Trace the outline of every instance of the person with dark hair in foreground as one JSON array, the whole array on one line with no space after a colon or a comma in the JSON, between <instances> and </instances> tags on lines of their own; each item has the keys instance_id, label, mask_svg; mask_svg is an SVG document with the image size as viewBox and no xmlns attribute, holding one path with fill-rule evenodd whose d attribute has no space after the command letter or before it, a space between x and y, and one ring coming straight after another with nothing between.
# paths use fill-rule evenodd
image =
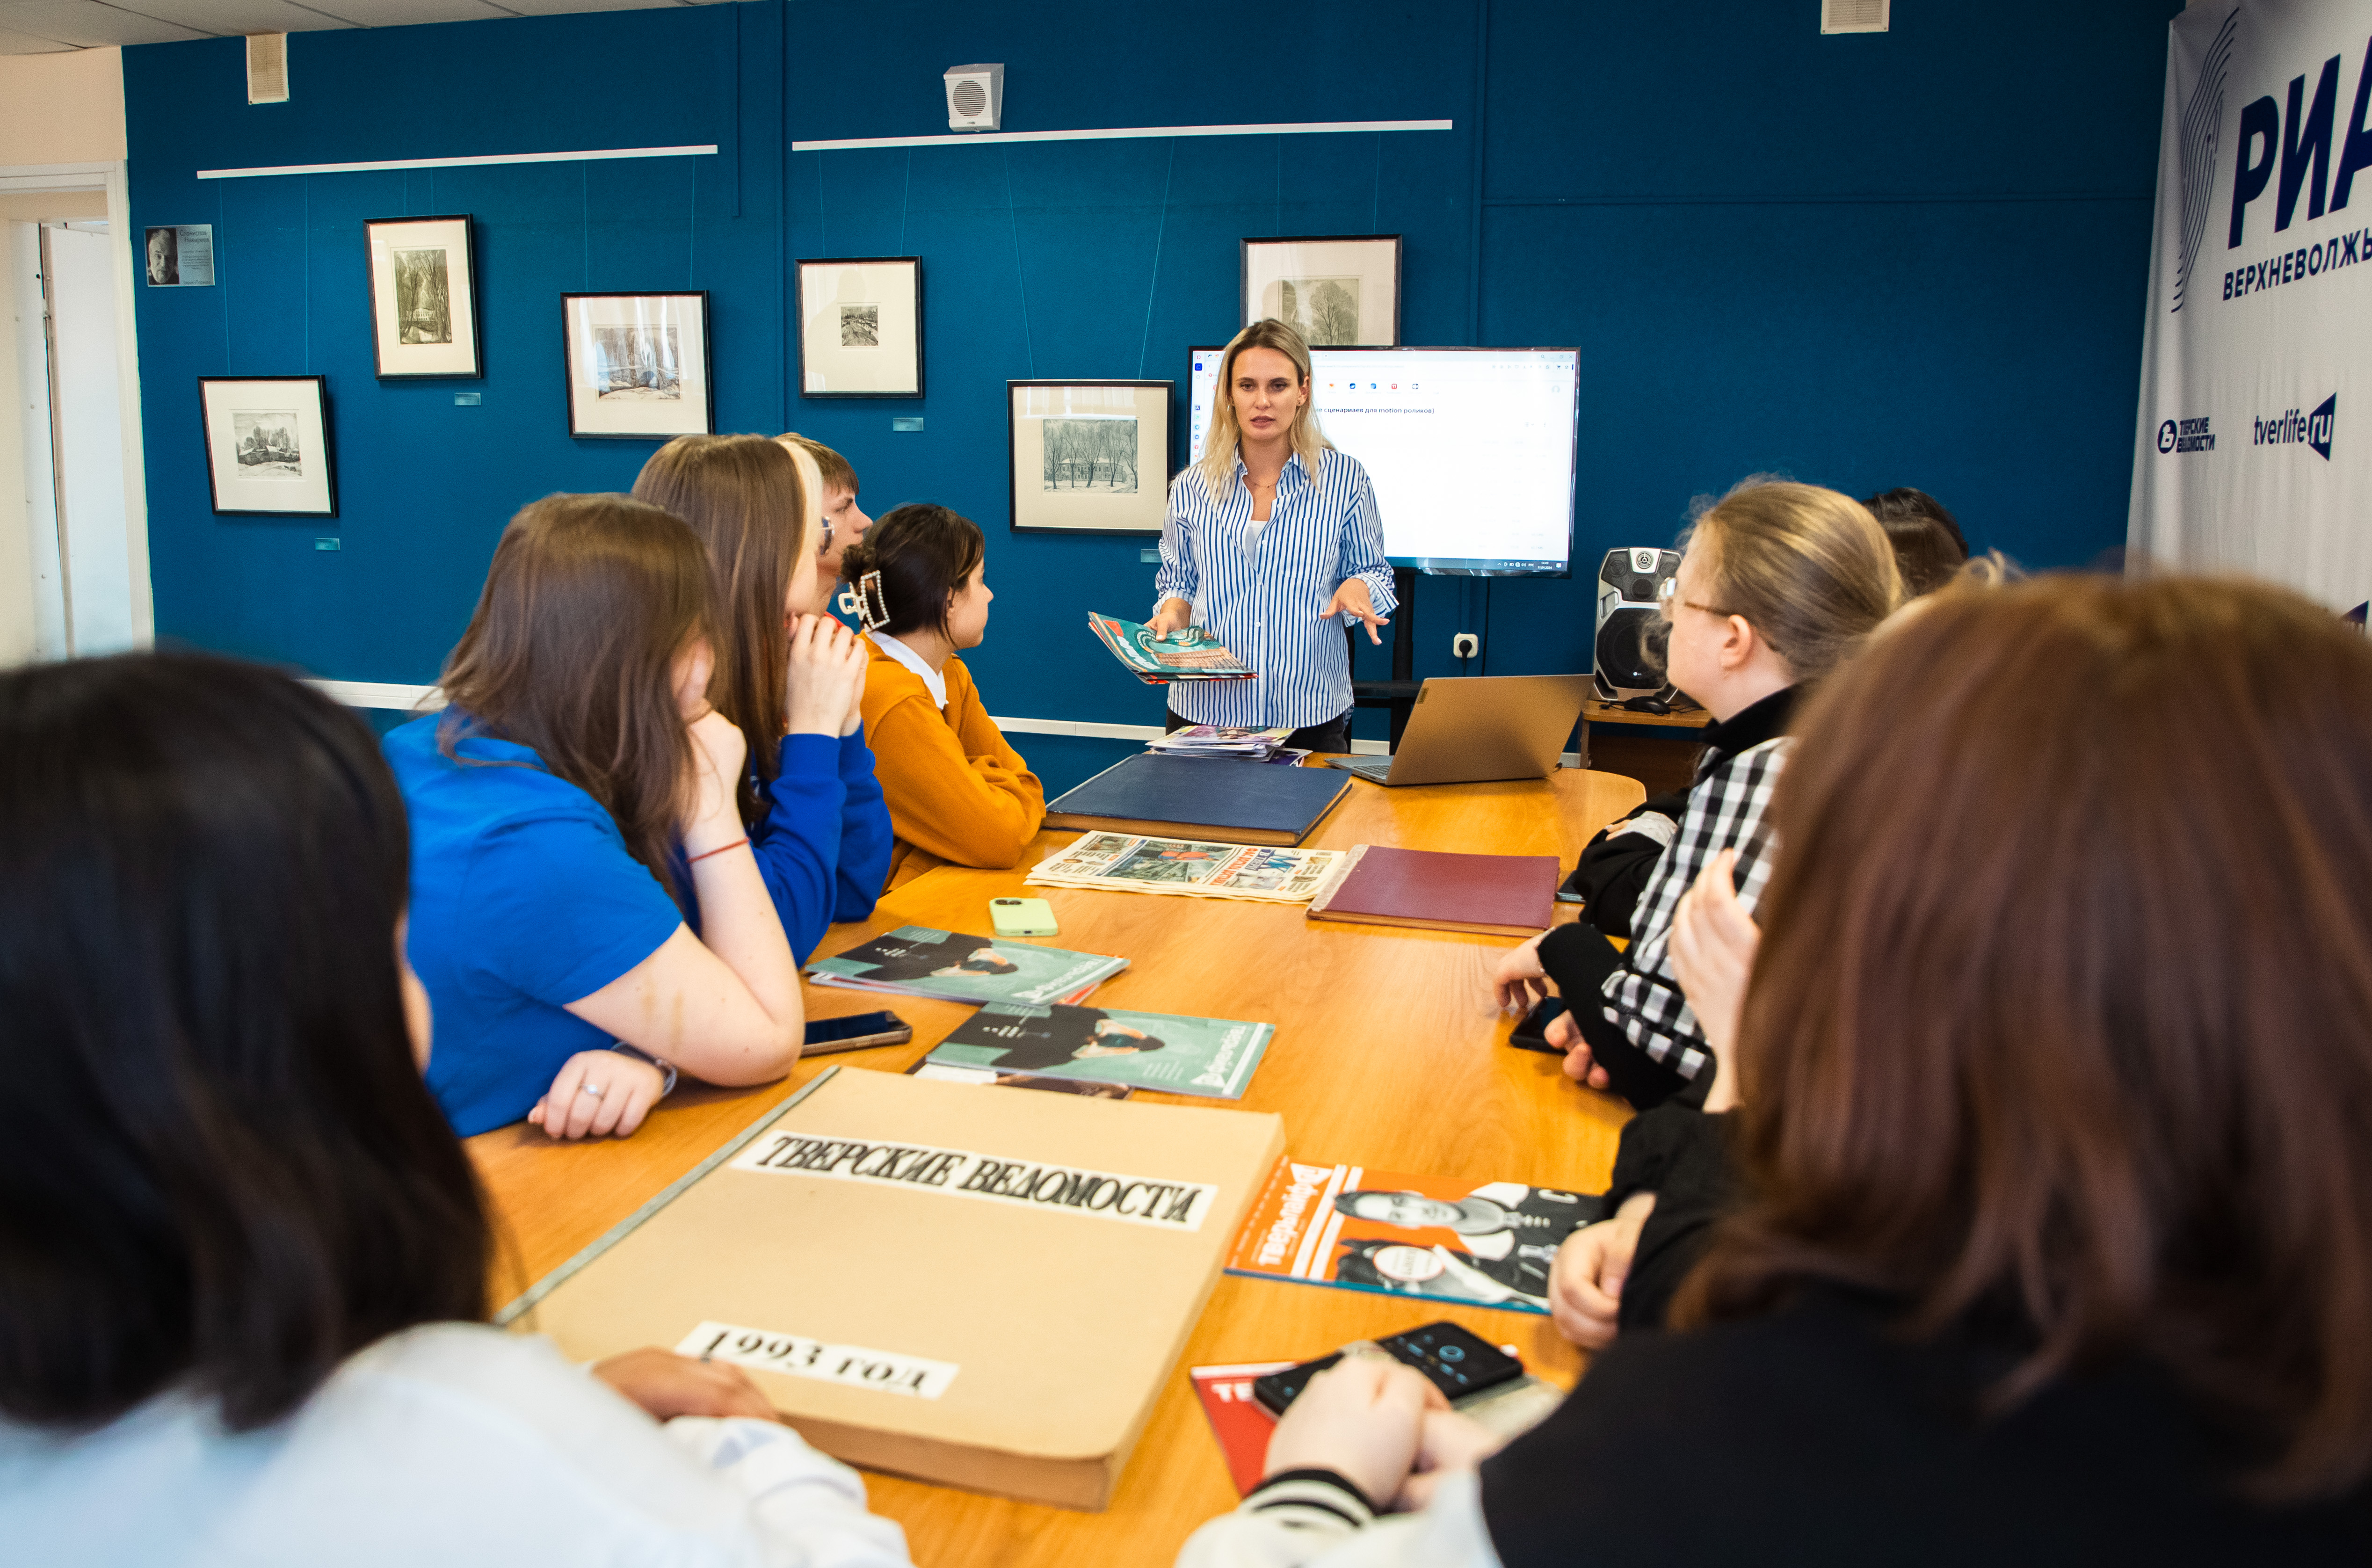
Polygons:
<instances>
[{"instance_id":1,"label":"person with dark hair in foreground","mask_svg":"<svg viewBox=\"0 0 2372 1568\"><path fill-rule=\"evenodd\" d=\"M1903 579L1906 598L1921 597L1948 584L1970 559L1970 550L1962 528L1951 513L1931 495L1912 487L1899 487L1865 499L1862 503L1886 532Z\"/></svg>"},{"instance_id":2,"label":"person with dark hair in foreground","mask_svg":"<svg viewBox=\"0 0 2372 1568\"><path fill-rule=\"evenodd\" d=\"M988 714L960 654L984 641L993 592L985 585L985 540L977 524L941 505L917 503L894 507L843 555L843 570L855 591L870 646L862 707L895 833L888 883L892 888L940 864L1003 869L1014 866L1044 817L1044 787Z\"/></svg>"},{"instance_id":3,"label":"person with dark hair in foreground","mask_svg":"<svg viewBox=\"0 0 2372 1568\"><path fill-rule=\"evenodd\" d=\"M1678 1294L1669 1330L1619 1337L1548 1421L1501 1450L1407 1369L1349 1362L1317 1377L1276 1428L1263 1486L1187 1543L1181 1566L1804 1562L1830 1564L2359 1563L2372 1552L2372 645L2323 610L2280 588L2227 581L2074 577L1946 593L1831 673L1802 711L1802 746L1773 807L1785 847L1757 915L1763 927L1737 1026L1737 1149L1745 1196Z\"/></svg>"},{"instance_id":4,"label":"person with dark hair in foreground","mask_svg":"<svg viewBox=\"0 0 2372 1568\"><path fill-rule=\"evenodd\" d=\"M471 1167L419 1075L431 1046L427 1000L401 958L410 862L403 802L368 730L326 698L275 672L208 656L169 654L36 667L0 677L0 1052L11 1090L0 1099L0 1557L29 1565L335 1562L348 1568L510 1568L533 1561L734 1564L796 1561L881 1568L909 1561L898 1526L869 1515L856 1473L806 1447L738 1371L649 1349L610 1359L584 1376L544 1342L484 1325L493 1235Z\"/></svg>"}]
</instances>

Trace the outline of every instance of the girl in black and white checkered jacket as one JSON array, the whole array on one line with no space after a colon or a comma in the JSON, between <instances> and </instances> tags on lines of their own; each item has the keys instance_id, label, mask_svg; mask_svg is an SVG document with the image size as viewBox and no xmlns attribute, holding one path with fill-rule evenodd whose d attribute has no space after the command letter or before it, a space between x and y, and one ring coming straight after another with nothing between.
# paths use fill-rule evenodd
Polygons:
<instances>
[{"instance_id":1,"label":"girl in black and white checkered jacket","mask_svg":"<svg viewBox=\"0 0 2372 1568\"><path fill-rule=\"evenodd\" d=\"M1645 1107L1675 1098L1700 1104L1715 1081L1713 1052L1681 991L1669 953L1672 922L1681 898L1720 851L1735 849L1738 897L1750 913L1772 871L1767 809L1791 741L1785 732L1796 691L1829 669L1892 611L1901 597L1901 581L1887 536L1864 507L1845 495L1811 485L1750 478L1703 511L1690 530L1680 568L1666 584L1662 608L1669 632L1668 679L1714 714L1686 809L1638 900L1628 949L1619 953L1587 919L1546 933L1508 955L1495 976L1501 1002L1528 1005L1552 981L1570 1010L1551 1026L1549 1040L1567 1049L1567 1073Z\"/></svg>"}]
</instances>

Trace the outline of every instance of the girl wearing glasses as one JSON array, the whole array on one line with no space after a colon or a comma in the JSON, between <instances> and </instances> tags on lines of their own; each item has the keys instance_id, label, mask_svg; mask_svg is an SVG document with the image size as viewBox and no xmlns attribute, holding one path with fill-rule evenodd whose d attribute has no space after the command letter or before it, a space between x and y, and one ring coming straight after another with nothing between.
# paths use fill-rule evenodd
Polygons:
<instances>
[{"instance_id":1,"label":"girl wearing glasses","mask_svg":"<svg viewBox=\"0 0 2372 1568\"><path fill-rule=\"evenodd\" d=\"M1750 913L1771 873L1772 839L1764 818L1789 746L1785 731L1799 690L1827 672L1897 607L1902 588L1889 539L1867 511L1852 498L1819 487L1751 478L1705 510L1692 528L1680 569L1664 586L1669 679L1713 714L1687 807L1639 899L1628 948L1619 954L1587 920L1546 933L1507 955L1494 979L1502 1005L1529 1005L1552 981L1570 1009L1550 1025L1549 1040L1567 1049L1566 1072L1595 1087L1610 1088L1643 1109L1675 1097L1701 1104L1715 1084L1714 1054L1671 968L1670 927L1680 899L1716 854L1735 850L1738 896Z\"/></svg>"}]
</instances>

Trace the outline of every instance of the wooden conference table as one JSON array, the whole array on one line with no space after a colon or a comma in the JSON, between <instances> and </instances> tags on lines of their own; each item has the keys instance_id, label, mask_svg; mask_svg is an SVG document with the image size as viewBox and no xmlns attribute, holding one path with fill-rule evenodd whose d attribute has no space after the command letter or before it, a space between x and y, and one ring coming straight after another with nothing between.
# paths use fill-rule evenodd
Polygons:
<instances>
[{"instance_id":1,"label":"wooden conference table","mask_svg":"<svg viewBox=\"0 0 2372 1568\"><path fill-rule=\"evenodd\" d=\"M992 896L1044 896L1056 909L1062 947L1130 957L1133 965L1097 990L1097 1005L1271 1021L1277 1031L1240 1107L1284 1116L1289 1152L1300 1161L1593 1191L1605 1187L1626 1108L1565 1080L1554 1057L1504 1046L1513 1020L1494 1010L1489 977L1507 937L1308 922L1302 906L1024 886L1027 869L1076 835L1045 831L1008 873L940 866L886 895L869 922L832 927L819 954L829 957L903 923L985 932ZM1086 1568L1168 1563L1191 1530L1238 1500L1184 1370L1193 1365L1301 1359L1445 1316L1519 1351L1531 1368L1568 1385L1583 1365L1543 1317L1223 1275L1104 1512L1080 1514L868 1472L872 1507L904 1526L914 1562L931 1568ZM679 1091L630 1139L562 1146L523 1122L469 1141L508 1245L494 1298L504 1301L589 1243L782 1098L783 1086ZM1552 854L1570 864L1595 830L1644 798L1635 780L1576 770L1542 781L1389 789L1357 781L1307 845L1339 849L1364 842L1448 851ZM965 1005L900 996L887 999L915 1028L912 1043L803 1060L789 1081L796 1085L829 1066L902 1072L972 1011ZM812 1017L873 1010L886 999L866 993L808 987Z\"/></svg>"}]
</instances>

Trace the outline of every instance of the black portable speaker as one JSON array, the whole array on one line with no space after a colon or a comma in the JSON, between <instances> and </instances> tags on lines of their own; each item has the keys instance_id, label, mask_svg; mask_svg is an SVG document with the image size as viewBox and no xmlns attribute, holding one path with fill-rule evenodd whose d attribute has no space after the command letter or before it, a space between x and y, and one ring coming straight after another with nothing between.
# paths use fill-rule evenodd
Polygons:
<instances>
[{"instance_id":1,"label":"black portable speaker","mask_svg":"<svg viewBox=\"0 0 2372 1568\"><path fill-rule=\"evenodd\" d=\"M1659 587L1674 575L1682 557L1675 550L1634 547L1609 551L1599 571L1594 652L1594 683L1599 697L1609 703L1645 696L1669 701L1676 694L1665 679L1658 644L1651 646L1650 638L1657 632Z\"/></svg>"}]
</instances>

